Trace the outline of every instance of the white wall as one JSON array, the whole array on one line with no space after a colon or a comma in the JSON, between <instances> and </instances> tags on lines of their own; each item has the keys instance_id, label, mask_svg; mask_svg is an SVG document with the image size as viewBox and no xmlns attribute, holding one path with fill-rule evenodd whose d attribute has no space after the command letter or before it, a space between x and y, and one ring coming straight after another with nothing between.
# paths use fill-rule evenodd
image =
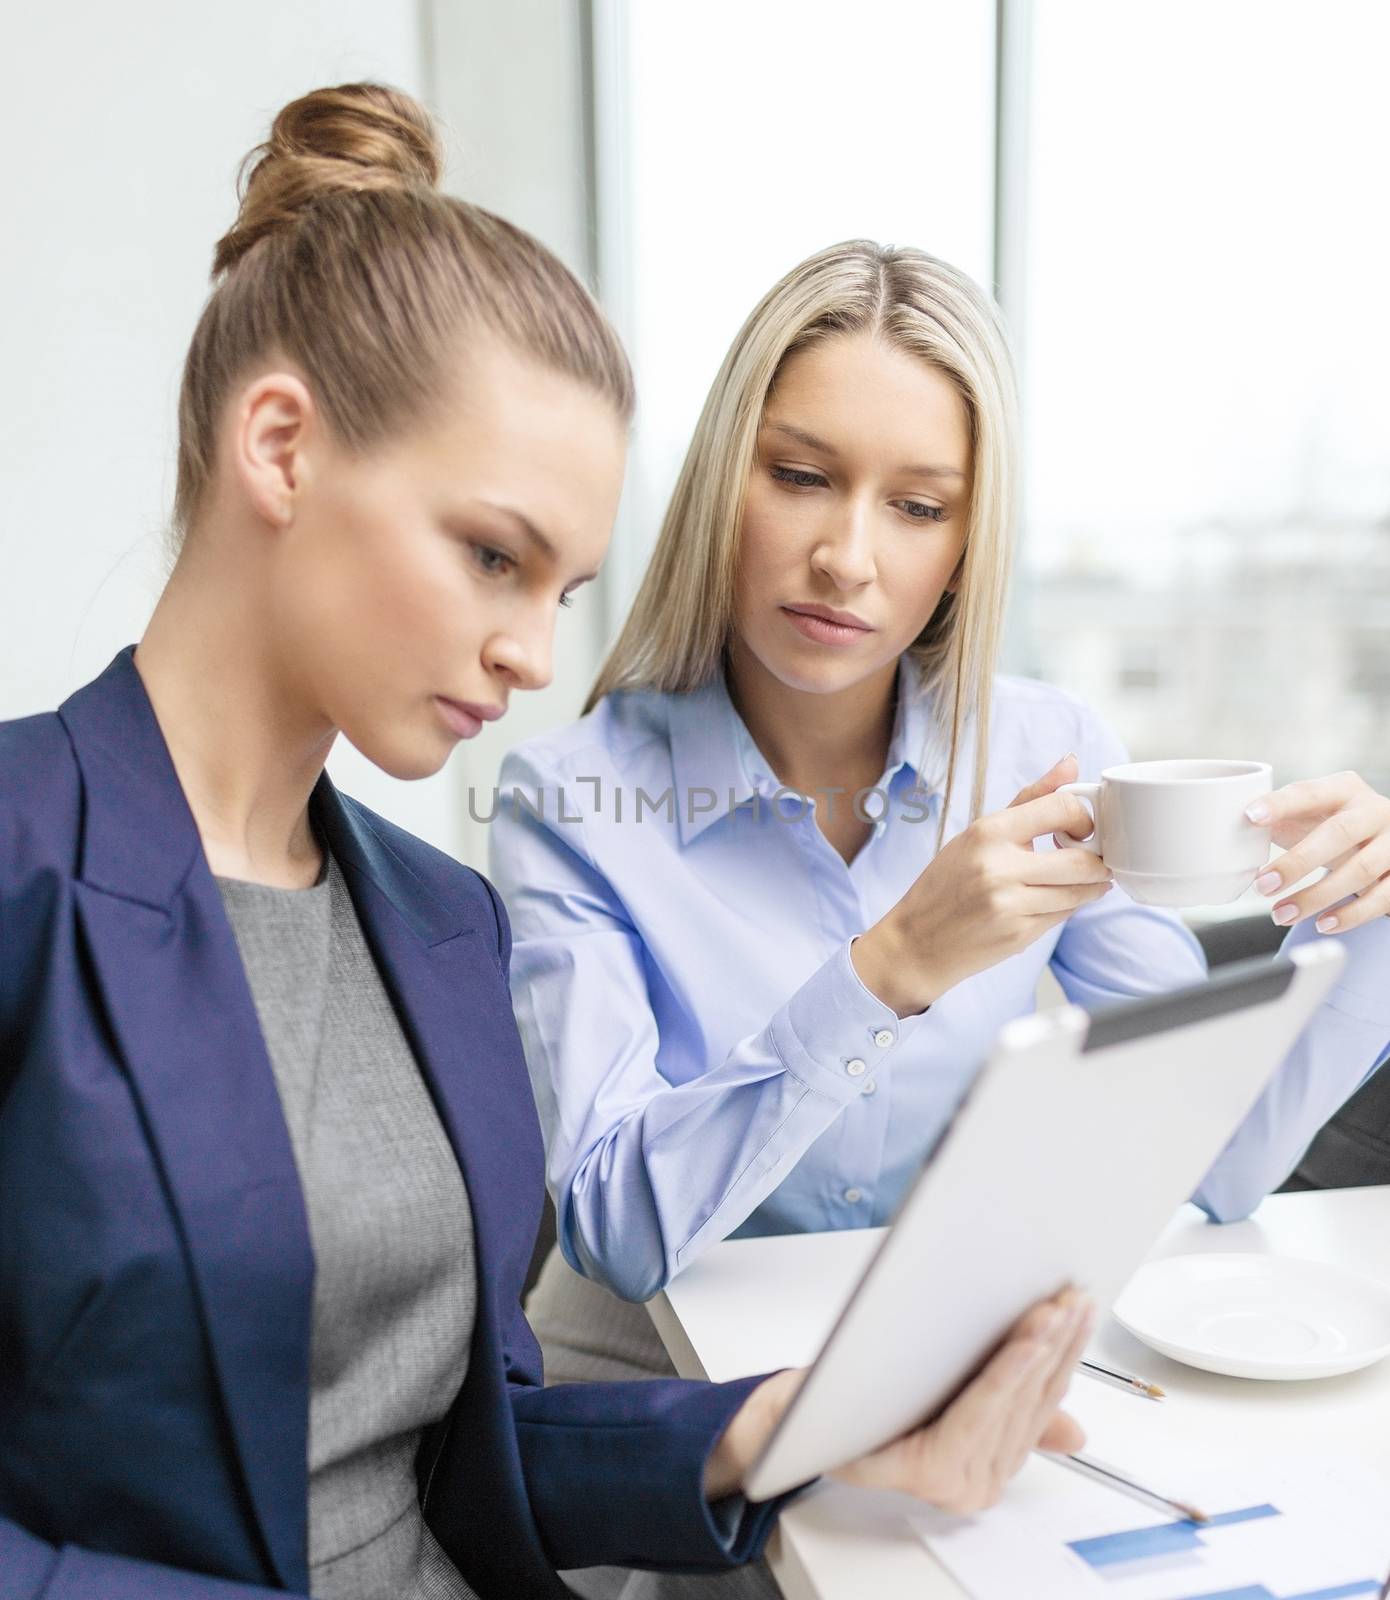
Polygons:
<instances>
[{"instance_id":1,"label":"white wall","mask_svg":"<svg viewBox=\"0 0 1390 1600\"><path fill-rule=\"evenodd\" d=\"M0 136L12 154L6 181L5 249L0 256L0 333L7 382L0 389L0 542L0 717L48 707L94 673L142 627L160 580L163 530L173 488L173 416L182 359L205 294L213 243L235 215L234 180L238 160L262 135L279 104L316 84L371 74L416 89L420 80L419 35L412 0L242 0L235 8L153 0L122 6L86 4L25 8L6 19L7 85L0 106Z\"/></svg>"},{"instance_id":2,"label":"white wall","mask_svg":"<svg viewBox=\"0 0 1390 1600\"><path fill-rule=\"evenodd\" d=\"M237 165L283 102L320 84L373 76L419 93L423 86L420 15L414 0L240 0L236 6L150 0L125 5L85 3L11 8L6 17L6 93L0 100L0 145L9 150L0 274L0 340L6 381L0 388L0 719L50 708L103 667L117 649L139 636L163 581L164 531L174 482L174 414L182 360L207 290L212 247L234 215ZM353 787L440 832L449 810L441 785L401 799L369 779Z\"/></svg>"}]
</instances>

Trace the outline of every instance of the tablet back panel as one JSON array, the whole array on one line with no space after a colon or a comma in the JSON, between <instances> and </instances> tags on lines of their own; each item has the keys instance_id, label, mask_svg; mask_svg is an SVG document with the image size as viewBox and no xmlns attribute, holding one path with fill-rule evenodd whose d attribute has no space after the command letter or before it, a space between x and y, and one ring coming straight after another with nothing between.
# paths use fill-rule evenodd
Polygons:
<instances>
[{"instance_id":1,"label":"tablet back panel","mask_svg":"<svg viewBox=\"0 0 1390 1600\"><path fill-rule=\"evenodd\" d=\"M1300 948L1290 960L1262 960L1225 967L1201 986L1088 1014L1071 1006L1010 1022L940 1145L914 1185L794 1401L747 1479L750 1499L765 1499L876 1449L936 1413L974 1372L1029 1305L1071 1283L1086 1288L1106 1309L1178 1206L1192 1194L1303 1028L1340 969L1342 952L1332 942Z\"/></svg>"}]
</instances>

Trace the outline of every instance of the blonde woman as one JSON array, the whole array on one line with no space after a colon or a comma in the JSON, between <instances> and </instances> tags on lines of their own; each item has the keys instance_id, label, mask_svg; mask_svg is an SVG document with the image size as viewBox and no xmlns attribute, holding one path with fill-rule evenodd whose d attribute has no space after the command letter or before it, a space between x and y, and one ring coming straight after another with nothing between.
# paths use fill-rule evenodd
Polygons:
<instances>
[{"instance_id":1,"label":"blonde woman","mask_svg":"<svg viewBox=\"0 0 1390 1600\"><path fill-rule=\"evenodd\" d=\"M1011 364L995 307L963 273L920 252L851 241L802 262L766 295L738 334L708 396L640 595L578 723L518 747L504 764L491 861L514 926L513 994L546 1135L560 1241L530 1302L552 1379L669 1371L640 1302L723 1237L882 1224L956 1108L1000 1024L1030 1010L1044 968L1083 1006L1170 988L1203 976L1201 951L1176 916L1129 902L1093 855L1051 835L1087 833L1087 815L1059 786L1125 758L1117 738L1071 694L993 673L1010 560L1017 445ZM1267 820L1289 853L1259 884L1296 941L1334 932L1348 943L1348 975L1195 1196L1215 1218L1240 1216L1288 1172L1314 1130L1375 1066L1390 1039L1390 803L1349 774L1272 795ZM1293 897L1281 890L1324 864L1331 874Z\"/></svg>"}]
</instances>

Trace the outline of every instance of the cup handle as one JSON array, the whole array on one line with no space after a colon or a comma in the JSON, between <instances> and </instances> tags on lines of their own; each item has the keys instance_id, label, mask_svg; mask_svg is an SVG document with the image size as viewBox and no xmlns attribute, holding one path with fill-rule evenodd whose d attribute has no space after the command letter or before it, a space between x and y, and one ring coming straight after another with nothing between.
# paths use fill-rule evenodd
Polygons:
<instances>
[{"instance_id":1,"label":"cup handle","mask_svg":"<svg viewBox=\"0 0 1390 1600\"><path fill-rule=\"evenodd\" d=\"M1079 841L1067 835L1054 834L1054 841L1059 848L1079 846L1099 856L1103 854L1099 806L1103 782L1075 782L1060 786L1055 792L1059 794L1075 794L1082 800L1091 814L1093 826L1090 835L1084 840Z\"/></svg>"}]
</instances>

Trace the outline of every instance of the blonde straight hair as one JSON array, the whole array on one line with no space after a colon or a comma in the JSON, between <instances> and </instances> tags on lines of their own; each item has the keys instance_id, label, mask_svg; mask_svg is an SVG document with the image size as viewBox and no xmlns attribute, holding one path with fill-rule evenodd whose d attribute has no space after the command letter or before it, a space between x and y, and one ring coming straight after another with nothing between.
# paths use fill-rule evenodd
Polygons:
<instances>
[{"instance_id":1,"label":"blonde straight hair","mask_svg":"<svg viewBox=\"0 0 1390 1600\"><path fill-rule=\"evenodd\" d=\"M988 753L989 703L1011 564L1017 441L1016 384L1002 320L992 300L964 273L921 251L855 240L831 246L796 266L762 298L736 336L707 397L633 608L590 693L585 712L614 691L644 689L680 694L697 690L721 671L732 628L735 572L743 504L764 408L785 363L795 354L838 335L868 333L933 365L954 383L966 407L972 452L972 476L965 545L957 590L946 594L907 651L919 665L922 691L931 698L934 730L947 754L945 773L921 774L923 781L944 785L941 830L955 785L957 761L967 725L974 720L976 739L970 816L981 813Z\"/></svg>"}]
</instances>

